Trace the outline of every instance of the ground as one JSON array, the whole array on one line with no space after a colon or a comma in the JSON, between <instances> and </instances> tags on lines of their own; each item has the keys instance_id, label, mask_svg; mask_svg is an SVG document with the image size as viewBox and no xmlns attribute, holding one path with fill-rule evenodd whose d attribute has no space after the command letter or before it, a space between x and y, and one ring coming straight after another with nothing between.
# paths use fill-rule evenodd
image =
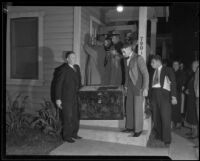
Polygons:
<instances>
[{"instance_id":1,"label":"ground","mask_svg":"<svg viewBox=\"0 0 200 161\"><path fill-rule=\"evenodd\" d=\"M126 145L114 143L109 143L105 142L82 139L75 142L77 143L72 144L62 141L61 138L48 136L44 134L37 130L30 129L25 131L23 136L15 135L9 135L7 138L6 150L7 154L28 155L32 155L36 154L43 155L98 155L124 155L155 156L170 156L173 160L178 159L184 160L186 159L193 160L197 160L195 154L195 150L193 146L197 143L197 139L191 140L187 139L185 134L190 130L184 127L180 129L173 130L172 135L172 143L170 148L160 148L159 145L156 147L142 147L130 145Z\"/></svg>"},{"instance_id":2,"label":"ground","mask_svg":"<svg viewBox=\"0 0 200 161\"><path fill-rule=\"evenodd\" d=\"M36 155L34 154L41 155L47 155L51 151L63 143L63 142L60 137L55 137L47 135L46 135L39 130L33 129L29 128L31 129L25 129L22 133L21 131L21 135L16 133L10 133L10 134L6 136L6 153L7 155L11 154L22 155Z\"/></svg>"}]
</instances>

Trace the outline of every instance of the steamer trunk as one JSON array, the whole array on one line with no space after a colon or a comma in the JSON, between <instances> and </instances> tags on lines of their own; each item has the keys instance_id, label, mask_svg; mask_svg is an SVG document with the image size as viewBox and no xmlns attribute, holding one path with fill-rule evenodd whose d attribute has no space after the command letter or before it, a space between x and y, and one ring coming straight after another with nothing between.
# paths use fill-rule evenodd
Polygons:
<instances>
[{"instance_id":1,"label":"steamer trunk","mask_svg":"<svg viewBox=\"0 0 200 161\"><path fill-rule=\"evenodd\" d=\"M80 106L80 112L81 120L123 120L124 118L124 97L123 90L121 87L113 86L85 86L80 89L78 96L79 96Z\"/></svg>"}]
</instances>

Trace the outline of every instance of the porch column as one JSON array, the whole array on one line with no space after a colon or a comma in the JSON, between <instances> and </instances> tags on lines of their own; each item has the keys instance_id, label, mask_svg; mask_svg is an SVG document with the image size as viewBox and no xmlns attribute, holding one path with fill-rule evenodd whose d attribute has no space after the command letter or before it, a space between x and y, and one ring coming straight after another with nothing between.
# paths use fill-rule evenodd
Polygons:
<instances>
[{"instance_id":1,"label":"porch column","mask_svg":"<svg viewBox=\"0 0 200 161\"><path fill-rule=\"evenodd\" d=\"M151 44L151 54L156 55L156 40L157 26L157 18L153 18L155 19L151 19L151 39L150 44L151 42L150 46Z\"/></svg>"},{"instance_id":2,"label":"porch column","mask_svg":"<svg viewBox=\"0 0 200 161\"><path fill-rule=\"evenodd\" d=\"M138 44L138 54L140 54L145 60L146 62L146 41L147 25L147 7L139 7L139 29Z\"/></svg>"},{"instance_id":3,"label":"porch column","mask_svg":"<svg viewBox=\"0 0 200 161\"><path fill-rule=\"evenodd\" d=\"M76 65L77 63L80 67L80 62L81 46L81 7L74 7L74 30L73 39L74 37L73 42L73 50L76 54Z\"/></svg>"},{"instance_id":4,"label":"porch column","mask_svg":"<svg viewBox=\"0 0 200 161\"><path fill-rule=\"evenodd\" d=\"M138 54L142 56L146 62L146 43L147 27L147 7L139 7L139 29L138 44ZM144 98L143 105L143 114L144 114L143 116L145 117L144 110L145 112L145 100Z\"/></svg>"}]
</instances>

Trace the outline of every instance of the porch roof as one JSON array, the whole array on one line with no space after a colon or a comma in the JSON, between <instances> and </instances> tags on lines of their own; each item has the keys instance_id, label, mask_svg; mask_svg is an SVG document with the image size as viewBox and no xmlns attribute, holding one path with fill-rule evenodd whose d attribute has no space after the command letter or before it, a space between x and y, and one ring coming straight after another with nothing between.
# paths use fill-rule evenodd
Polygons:
<instances>
[{"instance_id":1,"label":"porch roof","mask_svg":"<svg viewBox=\"0 0 200 161\"><path fill-rule=\"evenodd\" d=\"M139 19L139 7L137 6L138 7L130 6L132 7L125 6L123 12L120 13L116 11L116 7L107 7L103 6L105 7L98 7L101 11L103 15L104 13L105 21L106 23L116 21L135 21ZM166 19L169 15L169 7L164 6L150 6L152 7L148 7L147 15L147 19L151 19L159 17L166 17Z\"/></svg>"}]
</instances>

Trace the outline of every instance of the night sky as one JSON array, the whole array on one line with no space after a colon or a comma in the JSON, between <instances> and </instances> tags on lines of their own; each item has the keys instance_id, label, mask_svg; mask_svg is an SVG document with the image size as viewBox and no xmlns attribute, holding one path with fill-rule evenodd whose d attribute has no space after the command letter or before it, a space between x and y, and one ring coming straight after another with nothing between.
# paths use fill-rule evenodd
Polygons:
<instances>
[{"instance_id":1,"label":"night sky","mask_svg":"<svg viewBox=\"0 0 200 161\"><path fill-rule=\"evenodd\" d=\"M170 17L169 22L170 22L168 27L170 28L172 35L173 40L174 52L172 58L176 59L180 59L188 65L195 59L195 50L199 51L199 40L198 42L199 36L199 32L197 33L198 37L195 38L195 32L199 31L199 3L180 3L176 4L173 4L170 9Z\"/></svg>"}]
</instances>

